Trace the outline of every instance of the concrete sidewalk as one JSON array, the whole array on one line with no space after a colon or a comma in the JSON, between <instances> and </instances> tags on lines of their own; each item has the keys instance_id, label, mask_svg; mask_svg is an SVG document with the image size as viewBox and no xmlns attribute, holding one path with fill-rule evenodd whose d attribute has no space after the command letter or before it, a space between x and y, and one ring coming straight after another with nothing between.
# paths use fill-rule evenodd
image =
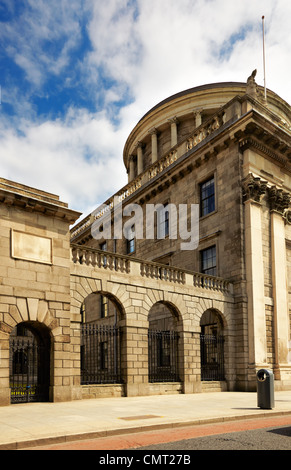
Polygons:
<instances>
[{"instance_id":1,"label":"concrete sidewalk","mask_svg":"<svg viewBox=\"0 0 291 470\"><path fill-rule=\"evenodd\" d=\"M5 407L0 407L0 450L10 450L49 444L68 442L75 440L88 439L149 430L170 428L247 418L266 417L291 414L291 391L275 392L275 407L271 410L265 410L257 407L257 394L244 392L229 392L207 393L187 395L164 395L145 397L134 397L94 399L61 403L36 403L12 405Z\"/></svg>"}]
</instances>

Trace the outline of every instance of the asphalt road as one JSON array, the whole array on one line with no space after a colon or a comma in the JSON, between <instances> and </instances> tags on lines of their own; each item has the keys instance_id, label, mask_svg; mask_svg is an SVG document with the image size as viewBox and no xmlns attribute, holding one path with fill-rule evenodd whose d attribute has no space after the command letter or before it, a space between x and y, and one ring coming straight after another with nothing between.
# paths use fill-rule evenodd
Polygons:
<instances>
[{"instance_id":1,"label":"asphalt road","mask_svg":"<svg viewBox=\"0 0 291 470\"><path fill-rule=\"evenodd\" d=\"M136 451L174 451L217 450L246 450L250 451L259 450L291 450L291 413L290 415L251 419L241 419L225 422L191 426L183 428L179 427L168 429L128 434L96 439L62 443L27 449L29 450L83 450L114 451L130 451L132 455Z\"/></svg>"},{"instance_id":2,"label":"asphalt road","mask_svg":"<svg viewBox=\"0 0 291 470\"><path fill-rule=\"evenodd\" d=\"M181 450L185 451L206 450L246 450L251 451L264 450L291 450L291 426L286 426L282 427L273 427L262 429L239 432L233 432L211 436L201 437L173 442L142 447L138 450L160 450L177 451Z\"/></svg>"}]
</instances>

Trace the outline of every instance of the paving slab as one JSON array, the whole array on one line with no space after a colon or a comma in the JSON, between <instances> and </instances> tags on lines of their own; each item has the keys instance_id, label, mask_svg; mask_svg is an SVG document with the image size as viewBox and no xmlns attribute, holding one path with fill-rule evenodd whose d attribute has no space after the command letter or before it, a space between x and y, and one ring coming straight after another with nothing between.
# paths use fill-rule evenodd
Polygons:
<instances>
[{"instance_id":1,"label":"paving slab","mask_svg":"<svg viewBox=\"0 0 291 470\"><path fill-rule=\"evenodd\" d=\"M167 429L177 427L228 421L239 419L285 415L291 414L291 391L281 391L275 393L275 405L272 410L257 407L257 393L249 392L221 392L180 395L165 395L138 397L104 398L57 403L40 403L18 404L0 408L0 450L16 449L51 443L65 442L138 432L159 429Z\"/></svg>"}]
</instances>

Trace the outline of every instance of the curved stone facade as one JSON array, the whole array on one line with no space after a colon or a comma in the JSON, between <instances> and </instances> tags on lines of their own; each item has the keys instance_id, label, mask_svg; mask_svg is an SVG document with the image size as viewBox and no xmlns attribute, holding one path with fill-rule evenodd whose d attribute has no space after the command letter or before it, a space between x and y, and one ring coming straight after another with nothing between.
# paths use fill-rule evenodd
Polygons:
<instances>
[{"instance_id":1,"label":"curved stone facade","mask_svg":"<svg viewBox=\"0 0 291 470\"><path fill-rule=\"evenodd\" d=\"M130 134L125 145L123 155L124 163L131 181L170 151L174 147L179 143L186 140L193 130L209 120L213 115L221 112L217 119L212 125L217 128L223 123L235 112L239 117L243 111L237 102L230 111L229 103L238 96L242 97L247 93L256 98L259 94L262 102L263 89L255 84L255 91L247 83L219 83L197 87L181 92L166 99L147 112L137 124ZM268 91L268 108L279 117L282 125L287 124L290 128L291 124L290 109L288 104L273 92ZM227 111L223 108L228 104Z\"/></svg>"}]
</instances>

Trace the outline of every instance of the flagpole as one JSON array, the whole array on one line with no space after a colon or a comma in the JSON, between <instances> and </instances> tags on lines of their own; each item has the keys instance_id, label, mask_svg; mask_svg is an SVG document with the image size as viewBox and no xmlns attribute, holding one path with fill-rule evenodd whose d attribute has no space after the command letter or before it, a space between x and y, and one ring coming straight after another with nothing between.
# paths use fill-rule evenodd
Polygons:
<instances>
[{"instance_id":1,"label":"flagpole","mask_svg":"<svg viewBox=\"0 0 291 470\"><path fill-rule=\"evenodd\" d=\"M264 16L262 16L262 20L263 36L263 57L264 75L264 94L265 100L267 100L266 85L266 75L265 52L265 33L264 20Z\"/></svg>"}]
</instances>

